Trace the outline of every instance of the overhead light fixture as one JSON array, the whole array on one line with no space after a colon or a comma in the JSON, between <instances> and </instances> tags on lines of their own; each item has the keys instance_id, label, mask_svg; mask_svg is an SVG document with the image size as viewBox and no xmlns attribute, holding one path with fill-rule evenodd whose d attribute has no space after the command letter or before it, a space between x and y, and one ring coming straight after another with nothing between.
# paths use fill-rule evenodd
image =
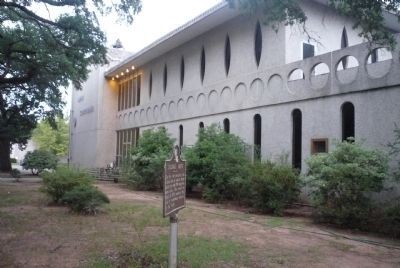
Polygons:
<instances>
[{"instance_id":1,"label":"overhead light fixture","mask_svg":"<svg viewBox=\"0 0 400 268\"><path fill-rule=\"evenodd\" d=\"M119 77L119 75L116 75L117 80Z\"/></svg>"},{"instance_id":2,"label":"overhead light fixture","mask_svg":"<svg viewBox=\"0 0 400 268\"><path fill-rule=\"evenodd\" d=\"M113 78L112 76L112 80L115 80L114 76Z\"/></svg>"},{"instance_id":3,"label":"overhead light fixture","mask_svg":"<svg viewBox=\"0 0 400 268\"><path fill-rule=\"evenodd\" d=\"M125 75L123 74L125 73L121 72L121 76Z\"/></svg>"},{"instance_id":4,"label":"overhead light fixture","mask_svg":"<svg viewBox=\"0 0 400 268\"><path fill-rule=\"evenodd\" d=\"M129 73L129 69L126 69L126 73Z\"/></svg>"},{"instance_id":5,"label":"overhead light fixture","mask_svg":"<svg viewBox=\"0 0 400 268\"><path fill-rule=\"evenodd\" d=\"M130 67L132 68L133 71L135 68L135 66Z\"/></svg>"}]
</instances>

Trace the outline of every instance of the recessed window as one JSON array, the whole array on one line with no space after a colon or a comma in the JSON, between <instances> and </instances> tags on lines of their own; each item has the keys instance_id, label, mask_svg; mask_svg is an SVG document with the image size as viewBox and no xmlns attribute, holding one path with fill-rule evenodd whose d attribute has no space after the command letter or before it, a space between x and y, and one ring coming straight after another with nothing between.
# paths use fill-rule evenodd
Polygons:
<instances>
[{"instance_id":1,"label":"recessed window","mask_svg":"<svg viewBox=\"0 0 400 268\"><path fill-rule=\"evenodd\" d=\"M295 168L301 170L302 154L302 114L300 110L299 109L295 109L292 113L292 164L293 168Z\"/></svg>"},{"instance_id":2,"label":"recessed window","mask_svg":"<svg viewBox=\"0 0 400 268\"><path fill-rule=\"evenodd\" d=\"M168 76L167 71L167 65L164 66L163 79L163 87L164 95L166 94L167 84L167 77L168 79L167 74Z\"/></svg>"},{"instance_id":3,"label":"recessed window","mask_svg":"<svg viewBox=\"0 0 400 268\"><path fill-rule=\"evenodd\" d=\"M230 40L229 36L226 37L225 46L225 65L226 75L230 74L229 73L231 57L231 49Z\"/></svg>"},{"instance_id":4,"label":"recessed window","mask_svg":"<svg viewBox=\"0 0 400 268\"><path fill-rule=\"evenodd\" d=\"M152 91L152 87L153 81L152 72L150 72L149 81L149 96L151 99Z\"/></svg>"},{"instance_id":5,"label":"recessed window","mask_svg":"<svg viewBox=\"0 0 400 268\"><path fill-rule=\"evenodd\" d=\"M180 72L180 77L181 89L183 88L185 73L185 64L183 56L181 59Z\"/></svg>"},{"instance_id":6,"label":"recessed window","mask_svg":"<svg viewBox=\"0 0 400 268\"><path fill-rule=\"evenodd\" d=\"M262 125L262 120L260 115L258 114L256 114L253 119L254 123L254 160L260 160L261 158L261 149Z\"/></svg>"},{"instance_id":7,"label":"recessed window","mask_svg":"<svg viewBox=\"0 0 400 268\"><path fill-rule=\"evenodd\" d=\"M183 145L183 127L181 124L179 127L179 145L181 149Z\"/></svg>"},{"instance_id":8,"label":"recessed window","mask_svg":"<svg viewBox=\"0 0 400 268\"><path fill-rule=\"evenodd\" d=\"M203 46L201 54L200 74L202 84L204 79L205 73L206 62L205 55L205 50Z\"/></svg>"},{"instance_id":9,"label":"recessed window","mask_svg":"<svg viewBox=\"0 0 400 268\"><path fill-rule=\"evenodd\" d=\"M223 120L224 132L226 133L230 133L230 122L228 118L226 118Z\"/></svg>"},{"instance_id":10,"label":"recessed window","mask_svg":"<svg viewBox=\"0 0 400 268\"><path fill-rule=\"evenodd\" d=\"M355 112L354 105L350 102L345 102L342 106L341 110L342 116L342 140L344 141L348 139L349 138L354 138L355 136Z\"/></svg>"},{"instance_id":11,"label":"recessed window","mask_svg":"<svg viewBox=\"0 0 400 268\"><path fill-rule=\"evenodd\" d=\"M255 52L255 56L257 67L258 67L260 62L262 51L262 35L261 26L259 22L258 21L256 25L255 38L255 47L254 45Z\"/></svg>"},{"instance_id":12,"label":"recessed window","mask_svg":"<svg viewBox=\"0 0 400 268\"><path fill-rule=\"evenodd\" d=\"M312 139L311 142L311 154L326 153L328 152L328 139Z\"/></svg>"},{"instance_id":13,"label":"recessed window","mask_svg":"<svg viewBox=\"0 0 400 268\"><path fill-rule=\"evenodd\" d=\"M310 57L314 57L315 55L315 46L311 44L305 43L303 43L303 59L310 58Z\"/></svg>"},{"instance_id":14,"label":"recessed window","mask_svg":"<svg viewBox=\"0 0 400 268\"><path fill-rule=\"evenodd\" d=\"M204 129L204 124L205 123L201 122L199 124L199 129Z\"/></svg>"},{"instance_id":15,"label":"recessed window","mask_svg":"<svg viewBox=\"0 0 400 268\"><path fill-rule=\"evenodd\" d=\"M346 28L344 27L342 32L341 41L341 47L342 49L348 47L348 38ZM348 61L348 57L344 57L341 62L343 69L347 69Z\"/></svg>"}]
</instances>

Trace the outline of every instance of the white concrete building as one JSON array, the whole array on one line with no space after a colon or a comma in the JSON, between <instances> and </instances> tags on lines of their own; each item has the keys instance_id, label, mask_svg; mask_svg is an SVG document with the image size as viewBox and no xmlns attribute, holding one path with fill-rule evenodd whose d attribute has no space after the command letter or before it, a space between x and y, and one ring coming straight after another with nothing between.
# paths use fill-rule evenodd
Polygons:
<instances>
[{"instance_id":1,"label":"white concrete building","mask_svg":"<svg viewBox=\"0 0 400 268\"><path fill-rule=\"evenodd\" d=\"M70 162L77 166L90 167L103 167L124 155L143 130L163 126L181 143L188 145L194 144L199 126L217 123L255 148L259 147L262 159L272 159L286 153L295 167L304 168L304 160L313 153L330 150L335 141L352 136L364 140L366 144L376 148L385 148L385 144L393 139L394 123L400 124L400 77L399 48L391 52L381 47L371 51L353 28L353 21L336 13L321 0L308 0L301 4L308 18L306 28L319 42L310 42L305 34L296 26L281 26L277 32L262 24L258 18L245 16L221 3L133 55L128 55L117 49L110 50L110 66L95 68L82 91L74 91L72 104L71 121ZM386 26L397 33L400 29L396 16L385 13Z\"/></svg>"}]
</instances>

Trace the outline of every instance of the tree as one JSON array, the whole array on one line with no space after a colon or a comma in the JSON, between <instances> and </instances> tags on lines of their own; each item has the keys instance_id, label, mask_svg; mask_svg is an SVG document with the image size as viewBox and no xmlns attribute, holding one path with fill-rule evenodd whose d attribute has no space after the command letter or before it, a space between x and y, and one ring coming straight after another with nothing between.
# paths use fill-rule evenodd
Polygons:
<instances>
[{"instance_id":1,"label":"tree","mask_svg":"<svg viewBox=\"0 0 400 268\"><path fill-rule=\"evenodd\" d=\"M55 169L57 166L58 160L56 156L52 153L48 151L40 150L35 150L27 153L22 163L22 167L27 170L30 169L33 175L37 175L46 169Z\"/></svg>"},{"instance_id":2,"label":"tree","mask_svg":"<svg viewBox=\"0 0 400 268\"><path fill-rule=\"evenodd\" d=\"M119 18L129 23L133 22L133 16L141 10L141 0L120 0L112 1L92 0L90 6L87 0L0 0L0 19L1 23L0 32L0 171L7 171L11 170L10 155L11 145L15 143L25 145L40 118L46 118L54 127L56 118L60 113L63 105L60 88L65 88L71 84L76 88L80 90L82 82L86 80L89 72L88 66L106 63L105 35L99 27L95 11L103 15L107 14L113 11L117 12ZM34 12L40 8L65 12L55 19L39 15Z\"/></svg>"},{"instance_id":3,"label":"tree","mask_svg":"<svg viewBox=\"0 0 400 268\"><path fill-rule=\"evenodd\" d=\"M59 117L56 120L56 128L53 128L48 122L44 120L39 123L32 133L32 138L35 143L41 150L45 150L49 151L58 156L66 156L68 151L69 135L69 128L67 122L63 118Z\"/></svg>"},{"instance_id":4,"label":"tree","mask_svg":"<svg viewBox=\"0 0 400 268\"><path fill-rule=\"evenodd\" d=\"M355 22L353 27L361 29L359 35L370 42L389 47L393 49L396 43L393 33L384 26L384 19L383 12L386 11L396 15L400 19L400 0L329 0L329 5L343 15L353 18ZM230 3L231 7L238 8L246 13L253 14L261 12L263 16L263 20L264 24L272 26L273 29L278 30L279 24L292 25L298 23L302 25L305 32L312 38L305 27L307 17L300 5L300 0L226 0Z\"/></svg>"}]
</instances>

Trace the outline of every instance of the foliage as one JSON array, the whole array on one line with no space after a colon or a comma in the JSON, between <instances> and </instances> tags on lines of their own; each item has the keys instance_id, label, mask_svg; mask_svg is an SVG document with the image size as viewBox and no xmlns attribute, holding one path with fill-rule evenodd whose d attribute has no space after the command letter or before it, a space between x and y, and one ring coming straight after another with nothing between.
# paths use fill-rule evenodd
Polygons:
<instances>
[{"instance_id":1,"label":"foliage","mask_svg":"<svg viewBox=\"0 0 400 268\"><path fill-rule=\"evenodd\" d=\"M63 156L67 155L68 151L69 133L69 128L67 122L63 118L59 117L56 120L56 128L53 128L48 121L41 121L36 128L32 131L32 138L35 143L41 150L45 150L49 151L58 156Z\"/></svg>"},{"instance_id":2,"label":"foliage","mask_svg":"<svg viewBox=\"0 0 400 268\"><path fill-rule=\"evenodd\" d=\"M123 164L123 176L126 180L134 185L137 189L146 190L157 190L162 188L163 178L163 173L165 160L171 157L174 141L167 132L165 128L159 128L155 130L152 129L143 131L138 141L138 145L136 147L132 148Z\"/></svg>"},{"instance_id":3,"label":"foliage","mask_svg":"<svg viewBox=\"0 0 400 268\"><path fill-rule=\"evenodd\" d=\"M387 234L391 235L393 237L400 237L400 201L398 201L388 206L384 209L384 213L383 222L379 225L379 229L377 230L380 230Z\"/></svg>"},{"instance_id":4,"label":"foliage","mask_svg":"<svg viewBox=\"0 0 400 268\"><path fill-rule=\"evenodd\" d=\"M329 0L329 5L343 15L351 18L355 21L353 27L360 30L359 35L369 41L377 44L394 48L396 42L392 31L385 27L384 18L384 11L390 12L398 17L400 16L400 0L394 0L384 1L382 0ZM264 24L272 26L273 29L278 30L280 24L290 25L299 24L303 26L305 33L312 37L307 31L305 25L307 18L300 4L300 0L287 0L283 1L271 0L228 0L231 6L242 10L246 13L251 14L261 13Z\"/></svg>"},{"instance_id":5,"label":"foliage","mask_svg":"<svg viewBox=\"0 0 400 268\"><path fill-rule=\"evenodd\" d=\"M395 180L400 181L400 129L396 124L394 131L394 141L389 143L388 142L389 152L390 156L394 158L394 161L397 161L397 166L395 167L394 178Z\"/></svg>"},{"instance_id":6,"label":"foliage","mask_svg":"<svg viewBox=\"0 0 400 268\"><path fill-rule=\"evenodd\" d=\"M281 215L285 207L292 202L296 200L300 191L300 180L296 171L288 165L277 164L270 162L260 163L256 163L252 166L251 183L252 192L251 199L254 207L265 212L272 212L277 215Z\"/></svg>"},{"instance_id":7,"label":"foliage","mask_svg":"<svg viewBox=\"0 0 400 268\"><path fill-rule=\"evenodd\" d=\"M187 185L189 189L198 184L204 185L205 189L203 197L208 201L214 202L226 199L232 199L241 194L242 185L246 184L246 179L249 175L249 161L245 152L245 143L238 137L232 134L227 134L214 124L204 129L200 129L198 135L198 140L192 148L185 148L184 157L187 161Z\"/></svg>"},{"instance_id":8,"label":"foliage","mask_svg":"<svg viewBox=\"0 0 400 268\"><path fill-rule=\"evenodd\" d=\"M10 162L15 164L16 162L17 164L17 159L15 158L10 158Z\"/></svg>"},{"instance_id":9,"label":"foliage","mask_svg":"<svg viewBox=\"0 0 400 268\"><path fill-rule=\"evenodd\" d=\"M388 160L386 155L380 151L364 148L361 143L349 141L345 141L337 144L335 150L326 154L318 154L311 157L307 160L309 170L306 179L312 190L311 196L316 208L316 219L321 221L328 222L344 226L355 227L361 228L373 211L373 203L369 195L374 192L380 192L384 187L383 183L388 176Z\"/></svg>"},{"instance_id":10,"label":"foliage","mask_svg":"<svg viewBox=\"0 0 400 268\"><path fill-rule=\"evenodd\" d=\"M41 150L35 150L31 152L29 152L26 154L22 163L22 167L27 170L30 169L33 175L37 175L46 169L55 169L57 166L58 159L57 158L53 153L47 151Z\"/></svg>"},{"instance_id":11,"label":"foliage","mask_svg":"<svg viewBox=\"0 0 400 268\"><path fill-rule=\"evenodd\" d=\"M81 186L86 186L92 184L93 178L85 172L81 170L64 167L59 167L53 172L44 172L42 175L43 180L43 184L42 191L46 193L52 200L53 202L58 203L61 201L65 194L67 192L71 191L74 187Z\"/></svg>"},{"instance_id":12,"label":"foliage","mask_svg":"<svg viewBox=\"0 0 400 268\"><path fill-rule=\"evenodd\" d=\"M20 177L21 179L21 172L17 169L12 169L10 173L11 176L16 179L17 183L19 180Z\"/></svg>"},{"instance_id":13,"label":"foliage","mask_svg":"<svg viewBox=\"0 0 400 268\"><path fill-rule=\"evenodd\" d=\"M75 88L80 89L83 81L87 79L89 71L89 66L107 63L106 55L107 51L105 47L106 36L99 28L95 10L102 15L115 11L120 19L131 23L134 15L141 10L141 0L121 0L111 1L94 0L90 1L70 0L49 1L45 0L16 0L14 1L0 1L0 16L2 24L0 31L0 157L0 170L8 172L11 168L9 156L11 145L15 143L25 145L37 123L40 118L47 118L53 127L55 123L55 118L61 113L63 104L60 88L65 88L72 84ZM42 16L35 10L47 10L46 16Z\"/></svg>"},{"instance_id":14,"label":"foliage","mask_svg":"<svg viewBox=\"0 0 400 268\"><path fill-rule=\"evenodd\" d=\"M88 214L96 214L98 211L98 207L102 205L110 202L107 196L91 184L82 184L75 187L65 193L62 198L61 201L66 204L70 207L72 211L79 213Z\"/></svg>"}]
</instances>

